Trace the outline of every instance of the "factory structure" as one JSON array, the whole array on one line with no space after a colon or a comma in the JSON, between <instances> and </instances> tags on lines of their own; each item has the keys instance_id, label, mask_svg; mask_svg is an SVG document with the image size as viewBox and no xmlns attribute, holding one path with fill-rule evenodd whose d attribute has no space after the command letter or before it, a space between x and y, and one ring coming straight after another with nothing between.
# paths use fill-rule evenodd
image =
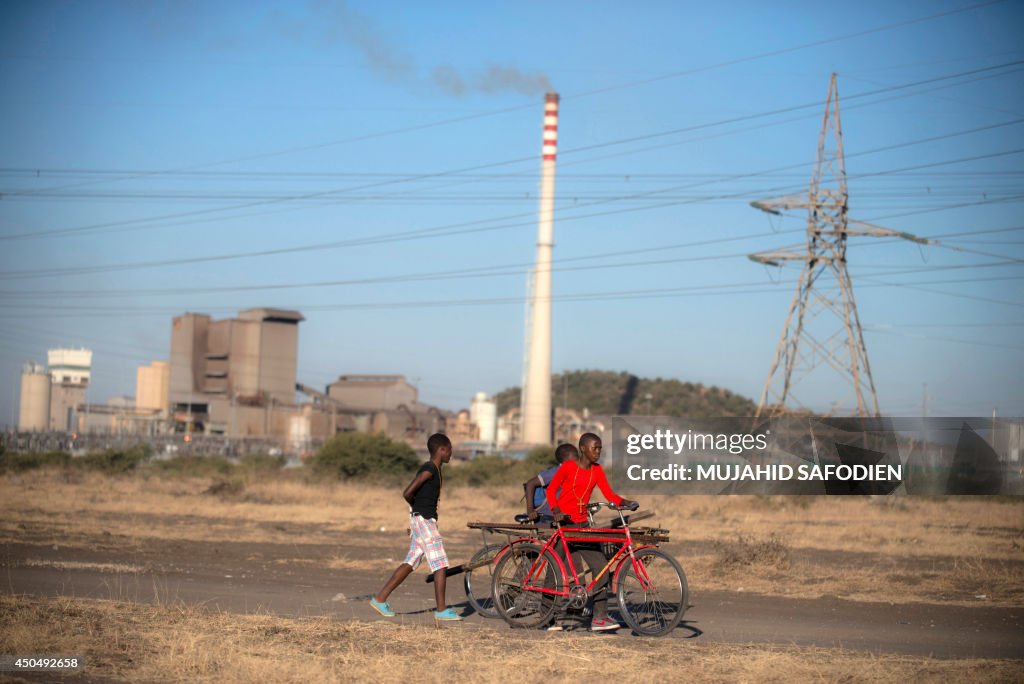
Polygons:
<instances>
[{"instance_id":1,"label":"factory structure","mask_svg":"<svg viewBox=\"0 0 1024 684\"><path fill-rule=\"evenodd\" d=\"M206 314L188 313L173 318L171 336L171 355L168 373L168 421L175 432L225 435L230 438L270 437L296 450L345 431L376 432L420 446L431 433L445 429L449 413L418 401L418 390L401 375L343 375L321 390L297 381L298 328L303 316L297 311L268 308L242 310L236 319L214 320Z\"/></svg>"},{"instance_id":2,"label":"factory structure","mask_svg":"<svg viewBox=\"0 0 1024 684\"><path fill-rule=\"evenodd\" d=\"M497 450L524 451L531 446L552 444L555 439L573 441L584 430L600 427L589 416L551 408L552 317L551 303L555 165L557 149L559 95L546 93L541 144L541 180L536 263L530 273L527 319L524 343L522 392L519 405L498 416L496 402L482 392L473 397L469 411L449 412L419 401L417 388L400 375L342 375L321 390L297 381L298 328L304 317L297 311L272 308L250 308L229 319L215 320L204 313L184 313L172 319L169 360L157 360L137 369L135 397L117 397L99 405L86 402L93 352L86 349L50 349L47 369L34 362L25 365L22 375L19 431L109 432L147 434L221 435L228 439L270 438L299 453L341 431L379 432L419 448L432 432L445 431L465 454L491 453Z\"/></svg>"},{"instance_id":3,"label":"factory structure","mask_svg":"<svg viewBox=\"0 0 1024 684\"><path fill-rule=\"evenodd\" d=\"M78 430L78 407L85 403L85 396L91 375L92 351L82 348L60 348L48 350L48 367L31 361L24 365L21 376L21 389L19 417L19 428L25 430L36 431L55 430Z\"/></svg>"},{"instance_id":4,"label":"factory structure","mask_svg":"<svg viewBox=\"0 0 1024 684\"><path fill-rule=\"evenodd\" d=\"M296 311L258 307L240 312L236 318L216 320L204 313L185 313L171 319L170 360L157 360L137 369L135 397L115 397L100 405L86 401L93 355L88 349L50 349L48 367L30 361L22 370L19 431L133 435L217 435L232 440L251 438L273 441L291 453L307 453L334 434L352 431L381 433L421 449L430 433L447 432L467 456L496 450L498 421L495 402L480 392L473 398L470 411L453 413L419 401L418 390L401 375L341 375L321 390L297 381L298 327L304 316Z\"/></svg>"}]
</instances>

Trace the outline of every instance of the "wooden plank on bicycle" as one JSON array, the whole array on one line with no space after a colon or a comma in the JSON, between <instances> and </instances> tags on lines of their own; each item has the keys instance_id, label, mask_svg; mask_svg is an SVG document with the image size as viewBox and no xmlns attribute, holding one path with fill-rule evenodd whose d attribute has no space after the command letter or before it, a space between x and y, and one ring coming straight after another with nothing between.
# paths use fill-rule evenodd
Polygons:
<instances>
[{"instance_id":1,"label":"wooden plank on bicycle","mask_svg":"<svg viewBox=\"0 0 1024 684\"><path fill-rule=\"evenodd\" d=\"M649 511L643 511L626 516L627 522L631 526L638 521L647 519L654 516L656 512L648 510ZM597 526L603 527L622 526L618 518L614 518L607 522Z\"/></svg>"},{"instance_id":2,"label":"wooden plank on bicycle","mask_svg":"<svg viewBox=\"0 0 1024 684\"><path fill-rule=\"evenodd\" d=\"M540 529L540 525L532 524L502 523L478 522L468 522L467 527L473 529L498 530L533 531Z\"/></svg>"}]
</instances>

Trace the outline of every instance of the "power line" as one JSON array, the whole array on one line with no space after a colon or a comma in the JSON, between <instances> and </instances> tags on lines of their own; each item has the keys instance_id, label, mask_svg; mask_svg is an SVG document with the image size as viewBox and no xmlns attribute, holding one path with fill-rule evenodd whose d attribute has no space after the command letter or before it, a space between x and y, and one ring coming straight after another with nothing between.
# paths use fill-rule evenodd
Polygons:
<instances>
[{"instance_id":1,"label":"power line","mask_svg":"<svg viewBox=\"0 0 1024 684\"><path fill-rule=\"evenodd\" d=\"M0 236L0 240L16 240L85 233L112 227L132 226L170 219L189 218L221 212L326 196L384 186L446 176L453 173L462 173L532 161L536 158L531 156L424 174L407 179L394 179L345 188L339 188L290 196L283 199L264 200L157 216L106 222L81 226ZM564 156L585 151L687 132L820 106L822 102L812 102L759 113L644 135L615 140L561 151ZM850 96L846 99L855 99L930 83L954 79L1023 64L1024 59L1001 64L879 89Z\"/></svg>"},{"instance_id":2,"label":"power line","mask_svg":"<svg viewBox=\"0 0 1024 684\"><path fill-rule=\"evenodd\" d=\"M196 288L135 289L126 292L122 289L110 290L60 290L0 291L0 297L13 297L20 300L35 298L59 298L63 299L154 296L181 296L233 292L268 291L378 284L486 278L524 275L530 271L532 263L500 264L464 269L363 278L296 283L250 284ZM737 253L704 255L621 262L603 263L594 265L551 267L551 272L570 272L583 270L628 268L744 258L748 252ZM880 268L892 269L885 275L1013 266L1024 265L1024 260L978 252L1004 260L998 262L916 267L897 266ZM557 263L622 256L618 251L600 255L553 261ZM773 233L744 236L749 238L780 235ZM658 251L678 249L679 245L661 247ZM729 238L722 240L702 241L706 244L733 240ZM786 233L797 233L803 230L793 230ZM702 243L687 243L688 246ZM936 242L935 246L946 246Z\"/></svg>"},{"instance_id":3,"label":"power line","mask_svg":"<svg viewBox=\"0 0 1024 684\"><path fill-rule=\"evenodd\" d=\"M468 222L362 238L250 252L240 252L202 257L192 257L121 264L0 272L0 280L22 279L148 268L241 259L365 245L379 244L434 237L491 231L532 225L532 221L471 228L464 227L488 223L498 219L484 219ZM565 217L559 219L560 223L621 213L674 206L694 202L687 200ZM950 160L900 169L904 170L918 168L922 166L933 167L945 164L960 163L963 159ZM745 196L751 193L746 192L716 196L717 199ZM714 181L705 181L675 188L679 189L705 185ZM583 205L573 209L580 209L609 202L603 201ZM879 147L869 152L874 153L885 151L888 147ZM786 188L770 188L765 192L778 191ZM742 176L756 176L760 172L751 172ZM987 155L979 155L967 159L974 160ZM526 216L533 217L533 213L512 216ZM650 191L638 195L650 195ZM878 172L874 175L880 175L886 172Z\"/></svg>"},{"instance_id":4,"label":"power line","mask_svg":"<svg viewBox=\"0 0 1024 684\"><path fill-rule=\"evenodd\" d=\"M391 178L414 179L420 172L395 171L377 172L338 171L334 172L294 171L253 171L165 173L161 175L205 180L255 180L259 181L301 179L374 178ZM618 183L645 180L661 181L702 178L716 178L735 175L735 171L648 172L632 171L604 172L563 172L561 164L559 172L559 180L585 181L597 183ZM113 175L159 173L157 170L54 167L39 168L31 167L0 167L0 176L39 178L49 175ZM537 181L540 177L539 171L517 171L519 172L449 174L448 177L503 182ZM1004 176L1018 178L1024 176L1024 170L986 170L982 171L961 171L902 174L912 178L977 176L984 177ZM1019 118L995 124L963 130L926 139L917 142L937 140L1017 124ZM776 174L771 175L804 179L806 173ZM866 154L860 151L847 156ZM849 174L850 179L857 174Z\"/></svg>"},{"instance_id":5,"label":"power line","mask_svg":"<svg viewBox=\"0 0 1024 684\"><path fill-rule=\"evenodd\" d=\"M1020 307L1024 307L1024 302L1003 300L992 298L951 292L929 288L920 287L918 283L911 284L901 283L893 283L879 280L875 278L861 276L861 280L870 282L880 286L899 287L923 292L988 303ZM950 281L935 281L941 284Z\"/></svg>"},{"instance_id":6,"label":"power line","mask_svg":"<svg viewBox=\"0 0 1024 684\"><path fill-rule=\"evenodd\" d=\"M780 280L766 287L763 281L690 285L686 286L571 293L551 296L551 302L606 301L628 299L644 299L683 296L776 293L782 285L796 284L795 280ZM278 304L274 307L310 311L324 311L423 308L517 304L523 303L527 298L521 295L503 297L442 299L438 300L405 300L377 302L349 302L342 304L306 305L296 302ZM171 315L181 312L179 307L140 307L85 305L18 305L0 304L0 308L57 311L68 309L87 315L124 315L128 314ZM870 285L862 285L857 289L884 287L902 287L951 296L960 296L1016 306L1024 306L1024 302L1009 302L921 288L919 285L987 282L1024 279L1024 275L914 281L909 283L889 282L863 276L859 279L870 281ZM245 306L210 307L205 313L235 312ZM919 273L917 269L909 269L906 273Z\"/></svg>"},{"instance_id":7,"label":"power line","mask_svg":"<svg viewBox=\"0 0 1024 684\"><path fill-rule=\"evenodd\" d=\"M916 334L867 326L864 327L865 332L869 332L881 334L893 335L920 340L933 341L960 344L993 348L999 348L1024 351L1024 346L1013 345L990 342L941 337Z\"/></svg>"},{"instance_id":8,"label":"power line","mask_svg":"<svg viewBox=\"0 0 1024 684\"><path fill-rule=\"evenodd\" d=\"M693 125L611 141L567 149L562 153L569 154L598 149L684 133L722 125L735 123L807 109L820 107L824 102L815 101L721 120L716 122ZM1024 64L1024 59L1004 63L971 70L892 86L888 86L865 92L844 96L844 100L853 100L905 89L994 71Z\"/></svg>"},{"instance_id":9,"label":"power line","mask_svg":"<svg viewBox=\"0 0 1024 684\"><path fill-rule=\"evenodd\" d=\"M817 47L831 43L891 30L929 21L1002 3L1005 0L994 0L993 1L966 6L930 15L854 32L831 38L818 40L787 48L779 49L726 61L713 65L674 72L669 74L621 85L609 86L578 94L573 97L585 97L653 83L744 63L764 58L778 56Z\"/></svg>"},{"instance_id":10,"label":"power line","mask_svg":"<svg viewBox=\"0 0 1024 684\"><path fill-rule=\"evenodd\" d=\"M260 285L247 284L217 287L196 288L134 289L129 293L119 290L90 290L0 291L0 296L23 298L33 296L78 296L107 295L188 294L269 289L280 289L385 283L498 275L522 275L522 270L506 272L502 269L532 267L532 262L519 262L431 272L398 274L355 279ZM737 236L667 244L629 250L618 250L553 260L553 264L561 264L674 250L803 232L803 228L788 231L759 233ZM946 245L938 238L1011 232L1024 230L1024 225L996 229L944 233L927 237L931 245L965 252L971 250ZM1011 257L1009 262L921 268L903 272L943 269L974 268L1015 264L1021 260ZM622 264L602 264L600 268L676 262L680 260L660 259ZM696 260L734 258L736 254L687 257L682 260ZM971 253L1003 259L1009 258L1002 255L975 250ZM861 244L861 245L900 242L894 239Z\"/></svg>"},{"instance_id":11,"label":"power line","mask_svg":"<svg viewBox=\"0 0 1024 684\"><path fill-rule=\"evenodd\" d=\"M823 45L896 29L984 8L1005 2L1005 0L988 1L898 22L789 47L765 52L711 65L672 72L659 76L573 94L563 95L562 100L590 97L599 94L631 88L665 80L669 80L692 74L795 52ZM328 147L403 134L501 114L530 109L535 107L533 103L483 112L358 136L308 145L179 167L173 171L192 170L268 158ZM131 179L138 176L130 176L119 180Z\"/></svg>"}]
</instances>

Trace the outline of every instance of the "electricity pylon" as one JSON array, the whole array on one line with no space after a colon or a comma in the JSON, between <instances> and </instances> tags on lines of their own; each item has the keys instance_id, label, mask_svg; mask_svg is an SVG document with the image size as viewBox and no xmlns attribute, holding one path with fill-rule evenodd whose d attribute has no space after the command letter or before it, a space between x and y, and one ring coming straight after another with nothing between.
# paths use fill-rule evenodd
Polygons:
<instances>
[{"instance_id":1,"label":"electricity pylon","mask_svg":"<svg viewBox=\"0 0 1024 684\"><path fill-rule=\"evenodd\" d=\"M748 257L758 263L779 267L786 261L802 261L802 270L757 410L757 416L775 417L789 412L794 408L807 409L793 393L793 387L822 364L827 364L845 380L855 396L857 416L879 416L879 407L846 259L847 236L854 235L901 238L924 244L929 241L908 234L848 219L848 197L837 84L834 72L831 77L818 146L817 161L807 197L780 198L751 202L752 207L777 215L792 209L807 209L807 243L805 252L781 251L753 254ZM850 222L861 227L850 228Z\"/></svg>"}]
</instances>

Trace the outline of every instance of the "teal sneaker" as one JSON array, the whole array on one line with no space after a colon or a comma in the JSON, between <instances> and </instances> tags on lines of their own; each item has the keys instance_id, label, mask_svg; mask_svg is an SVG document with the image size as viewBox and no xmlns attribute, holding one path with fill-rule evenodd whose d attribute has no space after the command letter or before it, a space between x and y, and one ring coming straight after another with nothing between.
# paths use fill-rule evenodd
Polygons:
<instances>
[{"instance_id":1,"label":"teal sneaker","mask_svg":"<svg viewBox=\"0 0 1024 684\"><path fill-rule=\"evenodd\" d=\"M387 602L379 602L374 598L369 601L372 608L373 608L384 617L394 617L395 613Z\"/></svg>"},{"instance_id":2,"label":"teal sneaker","mask_svg":"<svg viewBox=\"0 0 1024 684\"><path fill-rule=\"evenodd\" d=\"M464 619L451 608L447 608L442 611L435 611L434 616L435 620L444 621L459 621Z\"/></svg>"}]
</instances>

